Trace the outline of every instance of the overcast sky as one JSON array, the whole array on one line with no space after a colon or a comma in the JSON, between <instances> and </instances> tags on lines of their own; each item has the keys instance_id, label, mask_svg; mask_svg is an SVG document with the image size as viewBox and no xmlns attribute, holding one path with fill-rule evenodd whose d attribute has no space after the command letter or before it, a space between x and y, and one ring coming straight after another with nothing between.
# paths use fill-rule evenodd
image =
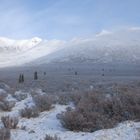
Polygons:
<instances>
[{"instance_id":1,"label":"overcast sky","mask_svg":"<svg viewBox=\"0 0 140 140\"><path fill-rule=\"evenodd\" d=\"M77 37L88 37L100 32L103 30L113 30L121 28L134 27L140 27L140 0L0 0L0 36L7 37L15 39L20 39L31 38L35 36L42 38L49 39L69 39Z\"/></svg>"}]
</instances>

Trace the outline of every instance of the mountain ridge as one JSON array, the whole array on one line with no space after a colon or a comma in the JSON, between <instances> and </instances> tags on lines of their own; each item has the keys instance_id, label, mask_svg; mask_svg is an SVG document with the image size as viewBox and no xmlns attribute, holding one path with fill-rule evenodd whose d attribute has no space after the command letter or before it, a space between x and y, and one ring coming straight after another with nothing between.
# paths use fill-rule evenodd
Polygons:
<instances>
[{"instance_id":1,"label":"mountain ridge","mask_svg":"<svg viewBox=\"0 0 140 140\"><path fill-rule=\"evenodd\" d=\"M103 63L134 63L139 64L140 60L140 29L138 28L128 28L130 29L126 29L118 31L111 32L103 30L101 33L95 35L94 37L85 39L77 38L73 39L69 41L59 40L43 40L39 38L36 37L28 40L12 40L4 38L0 38L0 67L13 66L19 66L28 64L29 65L35 65L46 64L56 62L54 63L65 62L75 62L80 63L84 62Z\"/></svg>"}]
</instances>

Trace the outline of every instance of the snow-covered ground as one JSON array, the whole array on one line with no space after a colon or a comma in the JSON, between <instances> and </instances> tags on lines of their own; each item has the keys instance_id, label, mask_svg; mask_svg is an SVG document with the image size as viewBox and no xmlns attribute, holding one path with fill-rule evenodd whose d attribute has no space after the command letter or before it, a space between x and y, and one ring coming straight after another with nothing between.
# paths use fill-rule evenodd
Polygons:
<instances>
[{"instance_id":1,"label":"snow-covered ground","mask_svg":"<svg viewBox=\"0 0 140 140\"><path fill-rule=\"evenodd\" d=\"M70 105L61 105L57 104L49 111L45 111L41 113L40 114L37 118L31 118L29 119L20 117L20 110L26 107L26 106L30 106L34 105L32 98L29 93L27 93L28 97L21 101L18 101L9 94L6 98L6 100L11 101L15 101L16 103L11 112L0 112L0 116L10 115L11 116L18 116L19 120L18 124L17 129L12 129L11 132L11 140L44 140L46 134L52 136L56 135L62 139L60 140L140 140L140 122L134 122L130 121L126 122L120 124L114 128L111 129L101 130L92 133L82 132L74 132L64 129L61 124L59 120L56 116L60 113L66 110L66 108ZM19 91L15 93L18 94L27 94L20 91ZM0 90L0 92L4 92L4 90Z\"/></svg>"}]
</instances>

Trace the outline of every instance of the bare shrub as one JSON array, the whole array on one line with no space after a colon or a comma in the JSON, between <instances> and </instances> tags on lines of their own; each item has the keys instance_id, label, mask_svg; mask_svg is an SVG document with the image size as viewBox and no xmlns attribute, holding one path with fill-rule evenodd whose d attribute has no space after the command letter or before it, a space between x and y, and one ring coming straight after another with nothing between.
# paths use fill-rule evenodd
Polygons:
<instances>
[{"instance_id":1,"label":"bare shrub","mask_svg":"<svg viewBox=\"0 0 140 140\"><path fill-rule=\"evenodd\" d=\"M43 111L50 110L52 107L52 103L53 103L52 99L49 95L43 94L44 95L39 95L33 96L33 99L38 109L42 112Z\"/></svg>"},{"instance_id":2,"label":"bare shrub","mask_svg":"<svg viewBox=\"0 0 140 140\"><path fill-rule=\"evenodd\" d=\"M13 101L8 101L4 100L0 102L0 109L4 111L11 111L11 109L15 106L15 102Z\"/></svg>"},{"instance_id":3,"label":"bare shrub","mask_svg":"<svg viewBox=\"0 0 140 140\"><path fill-rule=\"evenodd\" d=\"M81 93L75 92L70 94L71 98L71 100L76 106L78 104L81 99L83 95L80 95L84 93Z\"/></svg>"},{"instance_id":4,"label":"bare shrub","mask_svg":"<svg viewBox=\"0 0 140 140\"><path fill-rule=\"evenodd\" d=\"M85 120L85 119L82 114L77 114L77 112L73 110L74 111L67 111L62 115L58 118L61 118L61 122L64 127L72 131L75 130L79 130L82 126L82 125Z\"/></svg>"},{"instance_id":5,"label":"bare shrub","mask_svg":"<svg viewBox=\"0 0 140 140\"><path fill-rule=\"evenodd\" d=\"M11 135L10 130L11 129L4 128L0 128L0 140L10 140Z\"/></svg>"},{"instance_id":6,"label":"bare shrub","mask_svg":"<svg viewBox=\"0 0 140 140\"><path fill-rule=\"evenodd\" d=\"M5 116L1 117L1 119L5 127L5 128L12 129L16 129L18 122L19 121L17 117L16 117Z\"/></svg>"},{"instance_id":7,"label":"bare shrub","mask_svg":"<svg viewBox=\"0 0 140 140\"><path fill-rule=\"evenodd\" d=\"M0 89L0 101L3 101L8 95L6 91L2 89Z\"/></svg>"},{"instance_id":8,"label":"bare shrub","mask_svg":"<svg viewBox=\"0 0 140 140\"><path fill-rule=\"evenodd\" d=\"M67 93L63 92L65 93L59 93L57 94L58 98L57 102L62 105L67 105L71 102L74 102L72 103L77 104L81 98L81 94L77 93L78 92L71 93Z\"/></svg>"},{"instance_id":9,"label":"bare shrub","mask_svg":"<svg viewBox=\"0 0 140 140\"><path fill-rule=\"evenodd\" d=\"M61 94L58 96L58 103L62 105L66 105L69 104L70 100L71 101L70 95L69 95L65 93Z\"/></svg>"},{"instance_id":10,"label":"bare shrub","mask_svg":"<svg viewBox=\"0 0 140 140\"><path fill-rule=\"evenodd\" d=\"M4 89L6 91L10 89L10 87L3 82L1 83L0 81L0 89Z\"/></svg>"},{"instance_id":11,"label":"bare shrub","mask_svg":"<svg viewBox=\"0 0 140 140\"><path fill-rule=\"evenodd\" d=\"M54 137L53 137L49 135L46 135L45 139L43 140L60 140L59 136L58 138L56 134Z\"/></svg>"},{"instance_id":12,"label":"bare shrub","mask_svg":"<svg viewBox=\"0 0 140 140\"><path fill-rule=\"evenodd\" d=\"M75 109L68 110L60 115L60 119L63 126L68 129L74 131L83 131L92 132L101 129L114 127L117 124L123 121L130 120L139 120L140 118L140 94L121 93L112 95L108 98L103 94L91 93L90 94L82 95L82 97L77 105L76 105Z\"/></svg>"},{"instance_id":13,"label":"bare shrub","mask_svg":"<svg viewBox=\"0 0 140 140\"><path fill-rule=\"evenodd\" d=\"M26 99L28 95L26 95L28 94L22 91L19 91L15 92L16 93L12 96L15 98L19 101Z\"/></svg>"},{"instance_id":14,"label":"bare shrub","mask_svg":"<svg viewBox=\"0 0 140 140\"><path fill-rule=\"evenodd\" d=\"M21 112L20 112L22 117L30 118L34 117L32 118L39 116L39 112L37 108L35 107L27 107L23 109L22 108Z\"/></svg>"}]
</instances>

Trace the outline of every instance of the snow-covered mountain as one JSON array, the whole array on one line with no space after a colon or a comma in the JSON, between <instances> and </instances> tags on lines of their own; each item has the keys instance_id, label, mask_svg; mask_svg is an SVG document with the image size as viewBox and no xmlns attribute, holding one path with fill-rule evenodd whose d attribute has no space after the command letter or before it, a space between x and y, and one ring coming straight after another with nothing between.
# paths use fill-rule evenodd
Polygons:
<instances>
[{"instance_id":1,"label":"snow-covered mountain","mask_svg":"<svg viewBox=\"0 0 140 140\"><path fill-rule=\"evenodd\" d=\"M0 52L6 52L10 53L8 52L12 53L11 52L15 53L16 52L25 51L32 48L33 47L39 44L42 40L42 39L35 37L31 39L27 40L15 40L2 37L0 37Z\"/></svg>"},{"instance_id":2,"label":"snow-covered mountain","mask_svg":"<svg viewBox=\"0 0 140 140\"><path fill-rule=\"evenodd\" d=\"M118 31L111 32L107 31L102 31L101 33L97 34L91 38L87 39L82 39L76 38L69 41L57 40L43 40L39 38L36 37L28 40L13 40L5 38L0 38L0 67L20 65L27 64L41 64L55 62L82 62L105 63L111 63L109 62L118 63L139 63L140 61L140 28L128 28L130 29L125 29Z\"/></svg>"}]
</instances>

